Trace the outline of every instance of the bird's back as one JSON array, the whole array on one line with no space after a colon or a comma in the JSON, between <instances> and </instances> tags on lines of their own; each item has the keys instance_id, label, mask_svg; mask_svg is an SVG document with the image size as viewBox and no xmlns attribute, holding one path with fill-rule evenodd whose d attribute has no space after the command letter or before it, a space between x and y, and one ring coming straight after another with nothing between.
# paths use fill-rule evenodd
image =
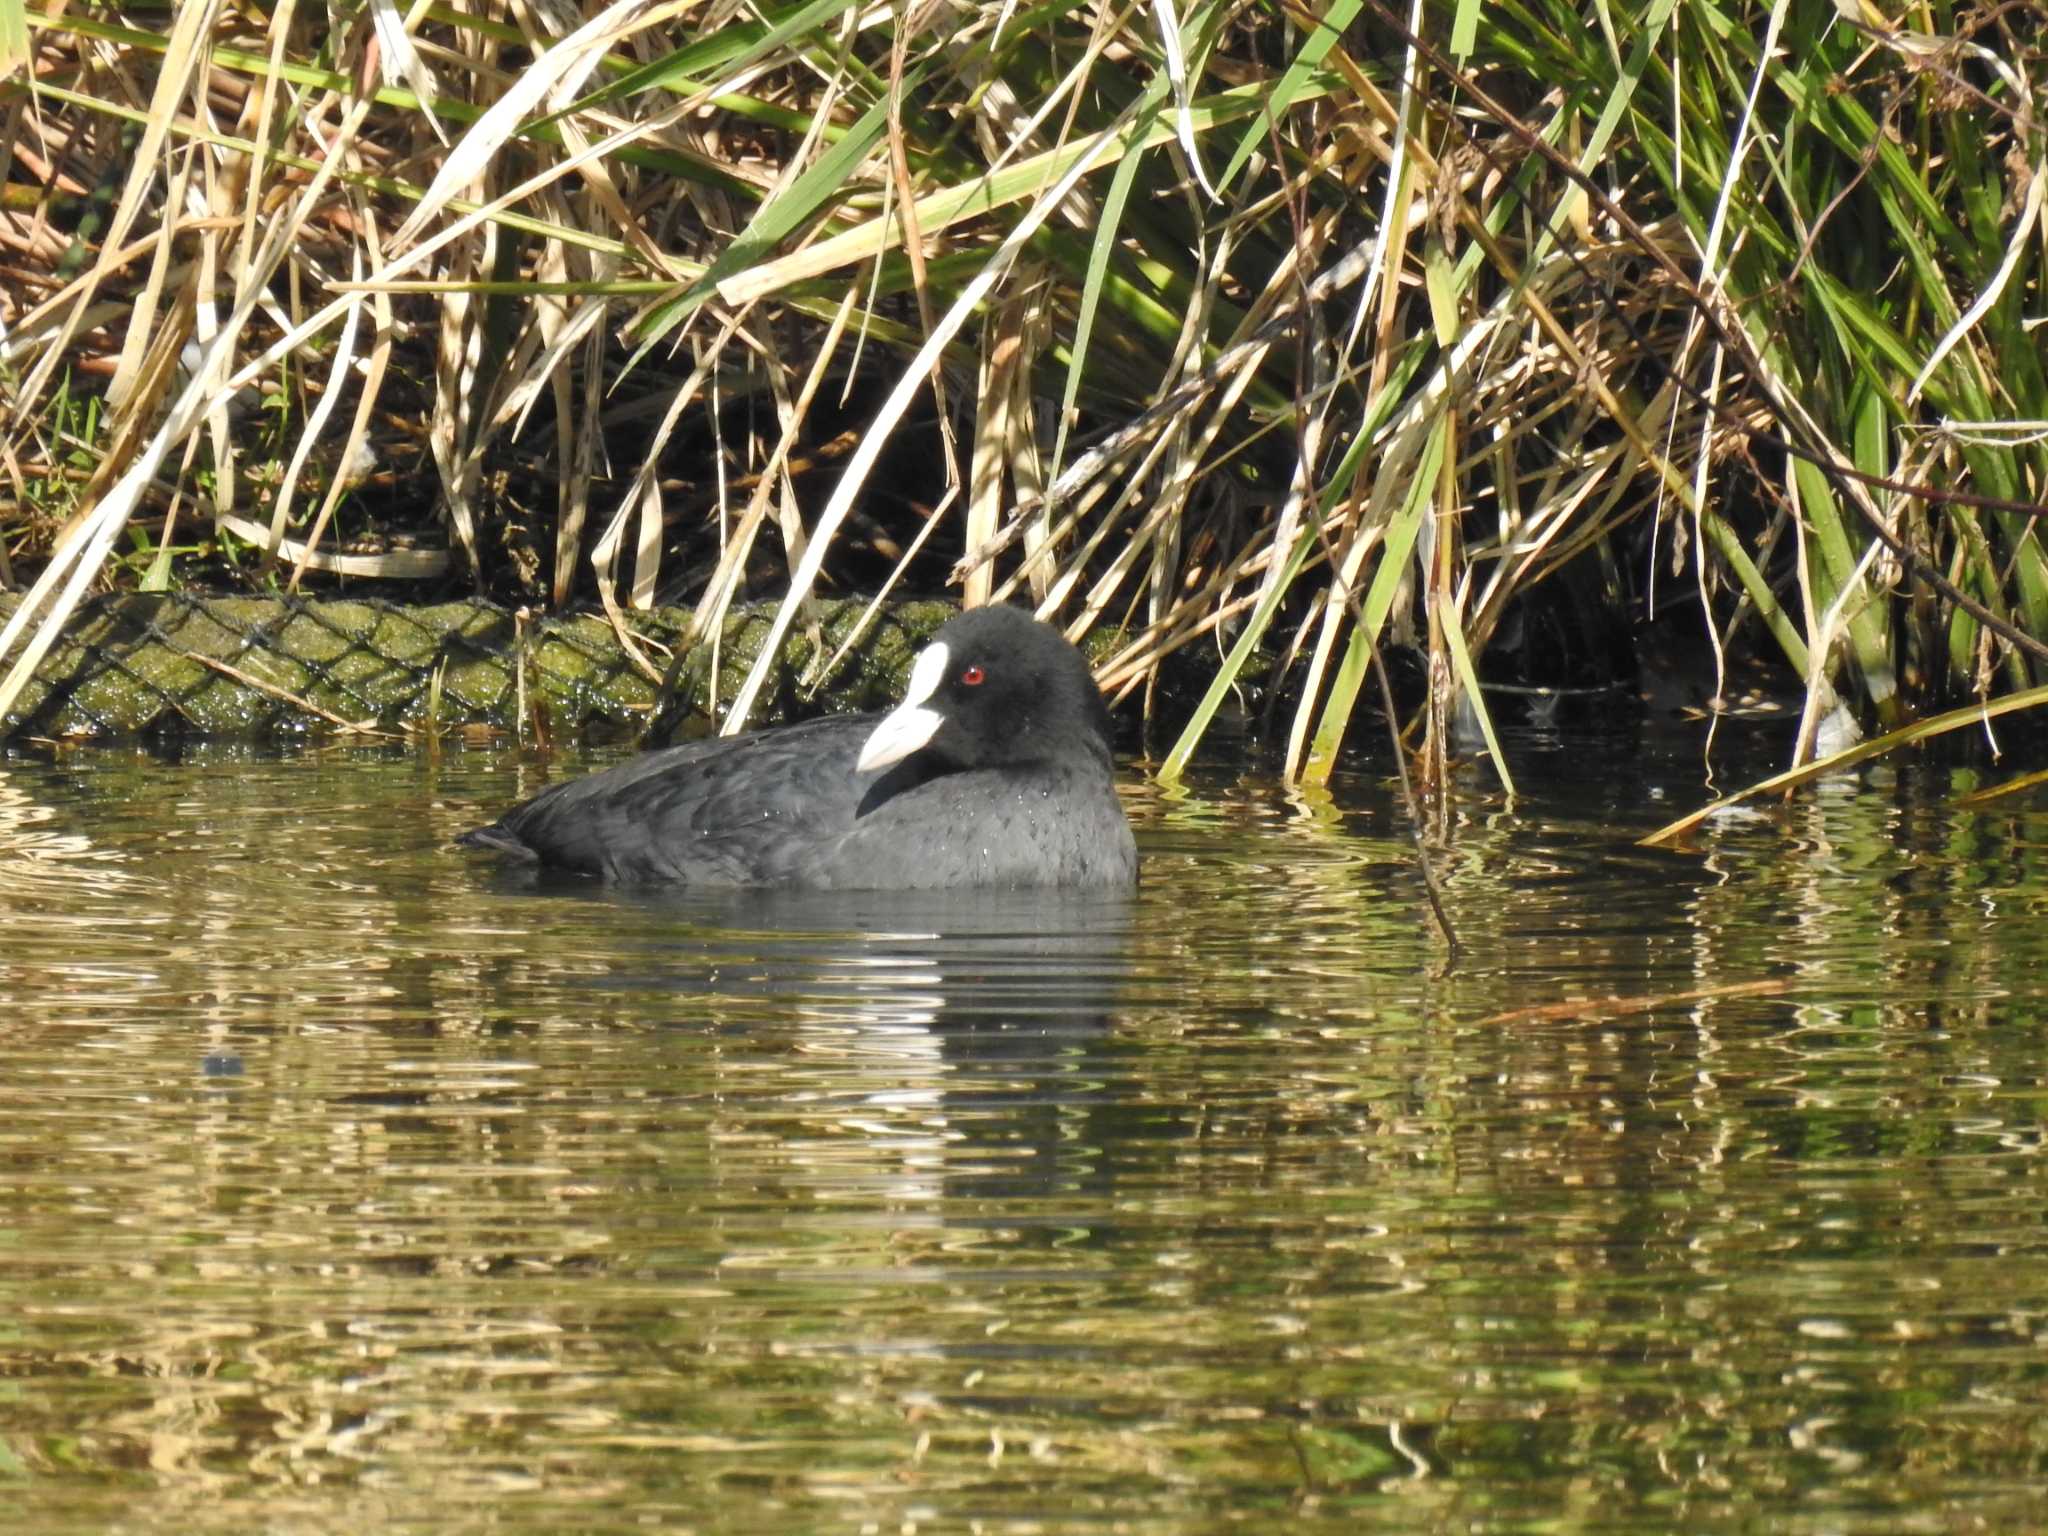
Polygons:
<instances>
[{"instance_id":1,"label":"bird's back","mask_svg":"<svg viewBox=\"0 0 2048 1536\"><path fill-rule=\"evenodd\" d=\"M703 885L777 884L800 878L802 863L841 837L856 821L861 787L854 760L875 718L842 716L738 737L704 740L653 752L598 774L556 785L460 840L556 868L628 883L661 881Z\"/></svg>"}]
</instances>

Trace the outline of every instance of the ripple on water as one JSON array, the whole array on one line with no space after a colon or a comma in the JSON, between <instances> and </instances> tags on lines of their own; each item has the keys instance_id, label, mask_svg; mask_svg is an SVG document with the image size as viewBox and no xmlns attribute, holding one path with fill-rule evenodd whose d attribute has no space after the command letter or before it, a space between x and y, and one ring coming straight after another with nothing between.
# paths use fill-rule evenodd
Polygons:
<instances>
[{"instance_id":1,"label":"ripple on water","mask_svg":"<svg viewBox=\"0 0 2048 1536\"><path fill-rule=\"evenodd\" d=\"M536 764L505 755L348 749L11 759L0 774L0 1041L0 1307L10 1319L0 1470L33 1528L888 1528L1192 1529L1259 1518L1336 1529L1900 1531L2028 1527L2035 1507L2042 1258L2042 839L2031 812L1960 812L1943 781L1907 772L1708 827L1682 856L1630 843L1699 793L1665 758L1594 775L1538 752L1513 814L1486 784L1462 792L1437 862L1467 958L1443 968L1398 808L1370 776L1308 798L1231 771L1129 794L1147 875L1128 898L722 896L519 887L446 846L455 832L538 784Z\"/></svg>"}]
</instances>

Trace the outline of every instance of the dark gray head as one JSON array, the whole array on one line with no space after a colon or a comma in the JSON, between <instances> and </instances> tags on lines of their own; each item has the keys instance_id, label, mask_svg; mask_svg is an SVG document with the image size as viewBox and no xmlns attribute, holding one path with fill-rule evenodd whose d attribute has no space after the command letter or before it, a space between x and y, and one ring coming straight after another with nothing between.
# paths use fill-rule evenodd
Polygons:
<instances>
[{"instance_id":1,"label":"dark gray head","mask_svg":"<svg viewBox=\"0 0 2048 1536\"><path fill-rule=\"evenodd\" d=\"M1017 608L997 606L967 612L945 624L916 659L903 702L878 724L863 748L858 765L863 771L882 768L920 754L946 770L1055 761L1110 764L1111 727L1108 711L1083 657L1057 630Z\"/></svg>"}]
</instances>

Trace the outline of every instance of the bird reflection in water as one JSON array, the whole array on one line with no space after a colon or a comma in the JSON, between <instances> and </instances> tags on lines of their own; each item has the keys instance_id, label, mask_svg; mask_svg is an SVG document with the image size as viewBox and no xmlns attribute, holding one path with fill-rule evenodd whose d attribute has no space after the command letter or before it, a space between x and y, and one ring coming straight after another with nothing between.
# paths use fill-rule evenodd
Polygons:
<instances>
[{"instance_id":1,"label":"bird reflection in water","mask_svg":"<svg viewBox=\"0 0 2048 1536\"><path fill-rule=\"evenodd\" d=\"M1112 1024L1130 964L1128 950L1137 898L1130 891L976 890L929 893L753 890L718 893L593 891L590 898L659 907L676 918L677 948L661 958L670 983L689 974L677 1022L732 1030L730 1019L776 1020L769 1028L803 1059L777 1075L791 1115L835 1201L846 1198L849 1180L877 1180L892 1202L1052 1193L1089 1183L1100 1138L1087 1134L1087 1119L1131 1098Z\"/></svg>"}]
</instances>

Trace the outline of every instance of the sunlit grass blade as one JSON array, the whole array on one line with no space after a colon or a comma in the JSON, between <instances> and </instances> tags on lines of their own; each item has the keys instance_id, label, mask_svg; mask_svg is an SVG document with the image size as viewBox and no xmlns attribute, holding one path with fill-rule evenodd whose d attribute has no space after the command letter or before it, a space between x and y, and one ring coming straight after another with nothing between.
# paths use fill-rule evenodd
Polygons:
<instances>
[{"instance_id":1,"label":"sunlit grass blade","mask_svg":"<svg viewBox=\"0 0 2048 1536\"><path fill-rule=\"evenodd\" d=\"M1303 780L1313 784L1327 783L1335 767L1367 670L1398 588L1408 572L1408 561L1437 492L1449 435L1449 420L1439 413L1428 427L1402 500L1388 527L1370 584L1353 622L1348 647L1322 707L1302 773Z\"/></svg>"},{"instance_id":2,"label":"sunlit grass blade","mask_svg":"<svg viewBox=\"0 0 2048 1536\"><path fill-rule=\"evenodd\" d=\"M1638 840L1640 846L1664 846L1674 843L1724 810L1771 794L1790 790L1832 772L1843 770L1904 748L1959 731L1982 728L1993 720L2048 704L2048 686L2040 686L1929 717L1746 787L1680 818Z\"/></svg>"}]
</instances>

